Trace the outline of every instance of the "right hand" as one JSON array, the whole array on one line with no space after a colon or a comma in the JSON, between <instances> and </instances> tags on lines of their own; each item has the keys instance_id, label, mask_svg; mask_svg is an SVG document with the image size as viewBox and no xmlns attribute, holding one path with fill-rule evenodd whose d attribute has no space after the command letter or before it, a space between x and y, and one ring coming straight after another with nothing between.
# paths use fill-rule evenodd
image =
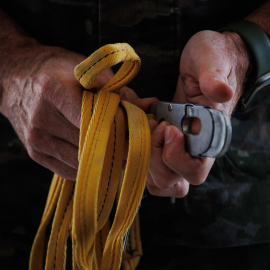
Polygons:
<instances>
[{"instance_id":1,"label":"right hand","mask_svg":"<svg viewBox=\"0 0 270 270\"><path fill-rule=\"evenodd\" d=\"M0 108L1 112L9 119L20 139L23 143L32 159L66 179L75 180L78 166L78 154L79 134L82 91L80 85L74 76L74 67L84 59L84 56L56 47L48 47L37 44L31 46L11 55L9 64L7 67L8 71L2 79L3 93Z\"/></svg>"},{"instance_id":2,"label":"right hand","mask_svg":"<svg viewBox=\"0 0 270 270\"><path fill-rule=\"evenodd\" d=\"M25 47L23 52L17 51L12 57L14 65L5 68L9 70L4 78L0 79L4 89L0 106L0 111L9 119L20 139L23 143L30 157L39 164L49 169L63 178L71 180L76 180L78 165L78 157L79 135L81 113L82 97L82 90L81 86L74 76L74 67L86 58L83 56L60 48L43 46L35 43L34 46ZM157 99L139 99L136 94L127 87L123 87L116 92L123 98L138 105L146 111L152 102L157 102ZM109 68L97 77L96 81L101 87L107 83L114 74Z\"/></svg>"}]
</instances>

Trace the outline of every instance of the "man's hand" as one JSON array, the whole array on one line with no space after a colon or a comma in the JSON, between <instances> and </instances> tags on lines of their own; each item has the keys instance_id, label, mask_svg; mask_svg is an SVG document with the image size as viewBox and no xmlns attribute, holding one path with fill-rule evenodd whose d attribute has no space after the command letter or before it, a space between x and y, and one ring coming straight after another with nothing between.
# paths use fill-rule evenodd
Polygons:
<instances>
[{"instance_id":1,"label":"man's hand","mask_svg":"<svg viewBox=\"0 0 270 270\"><path fill-rule=\"evenodd\" d=\"M20 50L18 54L11 57L16 64L8 65L9 72L3 79L3 92L1 106L1 111L10 121L19 137L24 144L29 154L32 159L63 177L75 181L78 164L78 150L80 121L81 101L82 92L81 87L75 78L73 72L75 65L84 60L83 56L58 48L42 46L38 44Z\"/></svg>"},{"instance_id":2,"label":"man's hand","mask_svg":"<svg viewBox=\"0 0 270 270\"><path fill-rule=\"evenodd\" d=\"M249 55L246 46L237 34L227 32L223 34L211 31L203 31L193 36L187 44L181 56L179 78L174 98L174 102L181 103L190 103L202 105L209 105L216 109L223 110L230 116L237 102L243 91L246 75L249 65ZM184 197L188 192L189 188L189 184L198 185L204 182L214 162L214 158L195 158L190 156L185 150L185 142L183 133L178 129L168 123L164 122L158 125L155 121L151 121L152 137L152 143L149 176L147 183L147 187L150 193L154 195L163 196Z\"/></svg>"},{"instance_id":3,"label":"man's hand","mask_svg":"<svg viewBox=\"0 0 270 270\"><path fill-rule=\"evenodd\" d=\"M175 102L186 102L203 105L209 105L216 109L224 110L230 116L243 92L246 76L249 66L249 54L246 46L242 40L237 34L229 32L220 33L212 31L203 31L194 35L187 44L183 51L180 62L180 73L177 88L174 99Z\"/></svg>"}]
</instances>

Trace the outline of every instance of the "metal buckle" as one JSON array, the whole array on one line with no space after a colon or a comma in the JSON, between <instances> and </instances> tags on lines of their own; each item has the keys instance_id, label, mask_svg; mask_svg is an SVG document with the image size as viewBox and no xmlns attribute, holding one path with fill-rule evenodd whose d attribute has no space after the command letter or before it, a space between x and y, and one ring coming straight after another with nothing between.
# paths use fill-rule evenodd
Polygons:
<instances>
[{"instance_id":1,"label":"metal buckle","mask_svg":"<svg viewBox=\"0 0 270 270\"><path fill-rule=\"evenodd\" d=\"M232 133L231 123L229 118L225 112L211 108L213 107L189 104L183 104L163 102L152 104L149 113L155 114L155 119L159 122L166 120L171 124L176 126L185 134L186 144L186 149L189 153L191 155L195 157L219 157L225 154L230 145ZM199 118L201 122L201 131L197 134L192 134L190 126L193 118Z\"/></svg>"}]
</instances>

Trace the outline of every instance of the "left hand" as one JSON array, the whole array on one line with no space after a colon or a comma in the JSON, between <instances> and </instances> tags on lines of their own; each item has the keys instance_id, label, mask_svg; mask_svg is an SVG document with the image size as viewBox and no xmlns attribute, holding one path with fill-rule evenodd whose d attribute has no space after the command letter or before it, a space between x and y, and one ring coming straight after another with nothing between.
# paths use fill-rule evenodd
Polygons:
<instances>
[{"instance_id":1,"label":"left hand","mask_svg":"<svg viewBox=\"0 0 270 270\"><path fill-rule=\"evenodd\" d=\"M155 120L149 120L152 135L151 138L151 154L148 177L146 185L150 193L157 196L167 196L182 197L187 194L189 187L189 183L182 176L182 168L187 168L194 167L193 171L191 172L187 170L186 173L189 174L189 181L194 180L193 184L196 184L196 176L199 172L196 170L202 170L202 163L205 163L203 159L191 159L189 154L185 150L184 134L175 126L169 126L169 123L163 121L159 126ZM147 112L152 103L158 102L158 99L154 98L148 98L140 99L133 90L127 87L124 87L117 91L121 98L121 99L129 101ZM172 161L171 156L176 157Z\"/></svg>"},{"instance_id":2,"label":"left hand","mask_svg":"<svg viewBox=\"0 0 270 270\"><path fill-rule=\"evenodd\" d=\"M194 35L187 44L182 53L180 64L180 71L174 102L181 103L189 103L212 106L215 109L223 110L230 116L243 92L246 74L249 66L249 54L243 41L237 34L228 32L223 34L211 31L203 31ZM147 183L148 191L154 195L163 196L184 197L188 192L189 188L189 184L198 185L205 181L215 160L214 158L195 158L189 155L185 150L184 134L178 129L166 123L152 123L152 144L150 166L149 172L150 176Z\"/></svg>"},{"instance_id":3,"label":"left hand","mask_svg":"<svg viewBox=\"0 0 270 270\"><path fill-rule=\"evenodd\" d=\"M222 34L217 32L209 31L203 31L194 35L187 44L182 53L180 64L180 70L178 82L174 98L174 102L181 103L189 103L212 106L214 109L223 110L230 116L243 92L246 75L249 65L249 53L242 39L235 33L226 32ZM188 192L189 188L189 184L196 185L202 184L207 177L214 163L215 158L195 158L189 155L185 149L185 140L184 135L180 130L166 122L159 124L153 121L151 125L152 135L152 143L149 173L147 184L148 191L154 195L161 196L184 197Z\"/></svg>"},{"instance_id":4,"label":"left hand","mask_svg":"<svg viewBox=\"0 0 270 270\"><path fill-rule=\"evenodd\" d=\"M228 32L223 34L211 31L203 31L194 35L187 44L182 53L180 64L180 72L177 87L174 98L174 102L181 103L189 103L212 106L215 109L223 110L230 116L243 92L246 74L249 66L249 54L243 41L237 34ZM188 193L189 188L189 184L196 185L202 184L206 179L215 160L214 158L196 158L189 155L185 148L185 141L184 134L177 128L166 122L159 123L151 119L150 124L152 136L151 141L151 154L148 179L147 184L148 191L153 195L160 196L183 197ZM135 93L126 89L124 98L147 111L151 103L156 102L154 99L139 99ZM199 128L195 126L194 129Z\"/></svg>"}]
</instances>

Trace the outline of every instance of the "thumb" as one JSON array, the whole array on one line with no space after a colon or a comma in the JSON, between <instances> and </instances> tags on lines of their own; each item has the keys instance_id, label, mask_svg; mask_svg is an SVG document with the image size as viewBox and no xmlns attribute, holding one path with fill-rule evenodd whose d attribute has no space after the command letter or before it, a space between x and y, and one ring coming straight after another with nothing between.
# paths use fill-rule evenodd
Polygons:
<instances>
[{"instance_id":1,"label":"thumb","mask_svg":"<svg viewBox=\"0 0 270 270\"><path fill-rule=\"evenodd\" d=\"M201 73L199 77L199 85L201 90L205 97L206 97L213 102L222 103L226 102L232 99L234 94L234 91L227 81L227 77L224 76L224 74L219 73L216 71L209 71L209 70Z\"/></svg>"}]
</instances>

